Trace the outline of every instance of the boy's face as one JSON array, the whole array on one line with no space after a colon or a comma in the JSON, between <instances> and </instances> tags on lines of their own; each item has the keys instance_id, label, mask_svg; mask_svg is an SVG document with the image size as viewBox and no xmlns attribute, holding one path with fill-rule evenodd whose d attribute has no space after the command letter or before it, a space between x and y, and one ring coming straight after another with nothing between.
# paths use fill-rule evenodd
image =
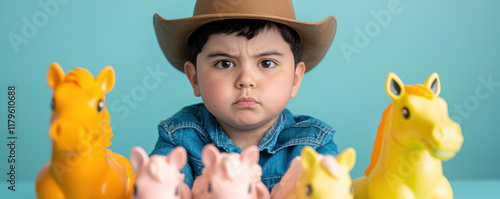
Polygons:
<instances>
[{"instance_id":1,"label":"boy's face","mask_svg":"<svg viewBox=\"0 0 500 199\"><path fill-rule=\"evenodd\" d=\"M264 126L270 127L276 120L278 115L284 110L290 98L296 97L305 69L304 63L300 62L295 70L293 55L289 45L275 28L265 30L248 41L246 37L239 36L235 33L231 34L219 34L211 35L197 57L197 69L189 60L185 65L185 72L193 87L195 96L201 96L204 103L208 110L213 114L224 129L229 128L236 130L250 130Z\"/></svg>"}]
</instances>

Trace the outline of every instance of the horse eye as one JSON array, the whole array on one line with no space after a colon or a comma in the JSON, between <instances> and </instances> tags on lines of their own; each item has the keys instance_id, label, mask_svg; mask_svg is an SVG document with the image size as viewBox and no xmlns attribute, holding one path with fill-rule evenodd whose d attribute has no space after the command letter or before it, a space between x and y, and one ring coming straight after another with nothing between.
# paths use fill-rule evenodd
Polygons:
<instances>
[{"instance_id":1,"label":"horse eye","mask_svg":"<svg viewBox=\"0 0 500 199\"><path fill-rule=\"evenodd\" d=\"M138 193L137 187L138 186L134 185L133 190L133 195L136 196L137 196L137 191Z\"/></svg>"},{"instance_id":2,"label":"horse eye","mask_svg":"<svg viewBox=\"0 0 500 199\"><path fill-rule=\"evenodd\" d=\"M252 193L251 192L251 183L248 188L248 194Z\"/></svg>"},{"instance_id":3,"label":"horse eye","mask_svg":"<svg viewBox=\"0 0 500 199\"><path fill-rule=\"evenodd\" d=\"M176 196L179 195L179 187L177 186L175 190L175 194Z\"/></svg>"},{"instance_id":4,"label":"horse eye","mask_svg":"<svg viewBox=\"0 0 500 199\"><path fill-rule=\"evenodd\" d=\"M100 112L101 112L104 106L104 101L103 103L102 99L100 99L97 105L97 111Z\"/></svg>"},{"instance_id":5,"label":"horse eye","mask_svg":"<svg viewBox=\"0 0 500 199\"><path fill-rule=\"evenodd\" d=\"M307 194L306 192L307 196L311 196L312 194L312 188L310 184L308 184L307 187Z\"/></svg>"},{"instance_id":6,"label":"horse eye","mask_svg":"<svg viewBox=\"0 0 500 199\"><path fill-rule=\"evenodd\" d=\"M53 97L50 105L50 106L53 111L55 110L55 100Z\"/></svg>"},{"instance_id":7,"label":"horse eye","mask_svg":"<svg viewBox=\"0 0 500 199\"><path fill-rule=\"evenodd\" d=\"M405 119L408 119L410 117L410 113L407 107L404 107L402 110L402 114Z\"/></svg>"},{"instance_id":8,"label":"horse eye","mask_svg":"<svg viewBox=\"0 0 500 199\"><path fill-rule=\"evenodd\" d=\"M352 195L353 191L353 186L351 186L350 188L350 192Z\"/></svg>"}]
</instances>

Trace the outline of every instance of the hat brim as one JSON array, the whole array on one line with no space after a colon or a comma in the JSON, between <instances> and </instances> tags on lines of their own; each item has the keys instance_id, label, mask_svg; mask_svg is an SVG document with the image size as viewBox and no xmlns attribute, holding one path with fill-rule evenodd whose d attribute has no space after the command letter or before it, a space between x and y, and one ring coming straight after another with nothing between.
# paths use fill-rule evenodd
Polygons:
<instances>
[{"instance_id":1,"label":"hat brim","mask_svg":"<svg viewBox=\"0 0 500 199\"><path fill-rule=\"evenodd\" d=\"M337 25L335 17L331 16L322 21L313 23L294 20L269 15L257 14L225 13L227 14L211 14L201 15L185 18L169 20L165 19L158 14L154 15L153 20L156 36L163 52L169 62L179 71L184 72L184 63L188 60L187 41L190 34L201 26L207 23L219 20L228 19L258 19L272 21L286 25L295 30L301 36L302 60L305 64L307 73L313 68L322 60L332 43L335 35Z\"/></svg>"}]
</instances>

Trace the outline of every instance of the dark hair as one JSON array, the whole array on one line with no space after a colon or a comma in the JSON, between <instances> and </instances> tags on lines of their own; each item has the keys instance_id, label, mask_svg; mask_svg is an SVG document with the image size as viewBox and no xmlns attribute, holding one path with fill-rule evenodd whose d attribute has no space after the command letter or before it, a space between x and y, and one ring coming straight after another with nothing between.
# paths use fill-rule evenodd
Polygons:
<instances>
[{"instance_id":1,"label":"dark hair","mask_svg":"<svg viewBox=\"0 0 500 199\"><path fill-rule=\"evenodd\" d=\"M264 20L248 19L228 19L226 20L221 20L212 22L205 24L194 31L188 38L188 59L196 66L196 59L198 54L199 54L206 43L210 35L222 33L230 34L238 32L238 36L244 36L249 40L260 33L265 29L277 28L277 29L281 34L284 40L289 44L294 57L295 67L302 60L302 51L300 43L300 37L298 33L288 26L278 23Z\"/></svg>"}]
</instances>

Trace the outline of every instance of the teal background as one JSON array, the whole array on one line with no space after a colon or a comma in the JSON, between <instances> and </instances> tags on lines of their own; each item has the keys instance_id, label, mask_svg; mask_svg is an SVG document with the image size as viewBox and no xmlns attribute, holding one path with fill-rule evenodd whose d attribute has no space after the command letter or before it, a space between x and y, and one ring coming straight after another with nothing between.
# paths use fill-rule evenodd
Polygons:
<instances>
[{"instance_id":1,"label":"teal background","mask_svg":"<svg viewBox=\"0 0 500 199\"><path fill-rule=\"evenodd\" d=\"M450 108L450 116L461 124L465 140L462 149L455 158L443 163L444 174L451 180L474 179L500 179L500 143L500 115L500 28L500 2L491 0L466 1L462 0L399 0L348 1L342 0L294 0L297 19L309 22L320 21L333 14L338 22L337 34L329 51L318 67L306 74L297 97L291 100L288 107L294 114L312 115L328 123L336 128L335 140L341 151L350 146L357 150L357 163L351 174L353 178L361 176L368 165L376 131L382 112L391 101L384 91L385 78L389 72L395 72L405 84L421 84L433 72L439 72L442 86L441 96L447 101ZM128 157L130 149L134 146L140 146L150 153L157 139L157 124L185 106L202 101L192 94L192 89L184 75L173 68L165 59L157 43L152 24L152 17L155 12L168 19L191 17L195 0L175 1L161 0L135 1L71 1L41 0L37 1L1 1L0 6L0 78L0 179L3 184L8 176L7 117L7 86L15 85L17 90L16 111L16 163L17 181L33 181L39 169L50 157L51 145L48 134L52 91L46 83L47 69L52 62L58 62L66 72L76 67L84 67L95 75L107 65L114 66L117 80L114 89L106 95L114 135L110 149ZM388 9L388 3L398 3L399 12L392 14L389 22L381 25L370 12L380 13ZM366 27L370 28L369 44L355 46L356 28L366 32ZM11 44L8 36L14 34L24 37L28 41L17 46ZM38 2L57 2L58 8L49 13ZM350 55L343 53L341 46L350 45L358 49L357 53ZM29 37L23 36L23 27L32 22L37 31L27 32ZM157 86L150 90L145 89L142 81L146 78ZM490 79L492 86L486 88L480 79ZM144 90L143 97L130 97ZM2 184L0 194L8 191ZM155 72L158 68L161 75L154 77ZM133 103L123 101L129 96ZM33 19L34 15L39 24L35 25ZM455 107L462 107L462 113Z\"/></svg>"}]
</instances>

